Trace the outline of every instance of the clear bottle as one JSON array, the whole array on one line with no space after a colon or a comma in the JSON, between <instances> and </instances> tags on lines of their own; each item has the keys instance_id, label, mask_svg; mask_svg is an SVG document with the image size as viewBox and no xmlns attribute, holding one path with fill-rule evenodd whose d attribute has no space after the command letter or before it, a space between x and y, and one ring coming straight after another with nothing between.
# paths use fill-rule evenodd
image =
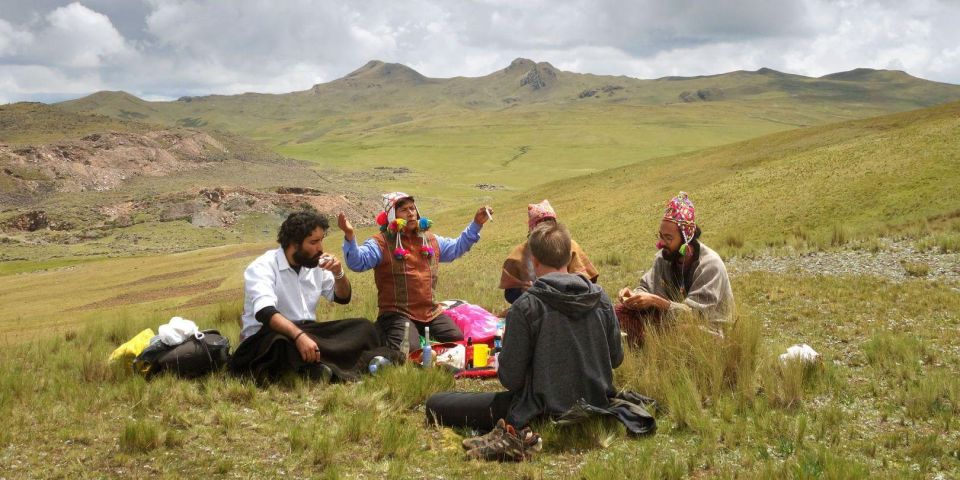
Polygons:
<instances>
[{"instance_id":1,"label":"clear bottle","mask_svg":"<svg viewBox=\"0 0 960 480\"><path fill-rule=\"evenodd\" d=\"M388 359L382 356L376 356L372 358L368 365L368 369L369 373L374 375L384 368L392 365L392 362Z\"/></svg>"},{"instance_id":2,"label":"clear bottle","mask_svg":"<svg viewBox=\"0 0 960 480\"><path fill-rule=\"evenodd\" d=\"M429 327L425 327L425 345L422 350L422 365L424 368L428 368L432 366L432 348L430 344Z\"/></svg>"},{"instance_id":3,"label":"clear bottle","mask_svg":"<svg viewBox=\"0 0 960 480\"><path fill-rule=\"evenodd\" d=\"M400 346L400 352L404 362L408 358L410 350L409 331L410 321L408 320L404 322L403 337Z\"/></svg>"}]
</instances>

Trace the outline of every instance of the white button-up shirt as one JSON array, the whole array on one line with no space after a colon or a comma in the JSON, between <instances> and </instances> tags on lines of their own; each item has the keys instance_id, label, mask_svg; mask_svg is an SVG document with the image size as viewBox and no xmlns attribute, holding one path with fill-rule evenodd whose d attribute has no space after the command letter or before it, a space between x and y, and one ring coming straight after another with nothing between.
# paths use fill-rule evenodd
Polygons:
<instances>
[{"instance_id":1,"label":"white button-up shirt","mask_svg":"<svg viewBox=\"0 0 960 480\"><path fill-rule=\"evenodd\" d=\"M251 263L244 272L245 299L242 320L241 340L249 337L258 332L262 325L255 317L256 313L264 308L273 306L285 317L290 320L316 320L316 309L321 296L333 302L335 279L330 271L319 268L301 268L299 273L290 266L281 247L266 252Z\"/></svg>"}]
</instances>

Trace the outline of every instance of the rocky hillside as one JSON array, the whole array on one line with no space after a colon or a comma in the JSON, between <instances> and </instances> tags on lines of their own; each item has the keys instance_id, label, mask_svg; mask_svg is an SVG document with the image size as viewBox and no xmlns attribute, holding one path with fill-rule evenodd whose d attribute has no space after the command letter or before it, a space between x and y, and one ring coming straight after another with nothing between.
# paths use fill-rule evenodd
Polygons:
<instances>
[{"instance_id":1,"label":"rocky hillside","mask_svg":"<svg viewBox=\"0 0 960 480\"><path fill-rule=\"evenodd\" d=\"M22 196L62 192L104 191L114 189L123 182L139 176L164 176L197 168L207 163L223 161L229 153L221 143L207 133L181 129L165 129L142 134L118 132L94 133L77 140L66 140L49 144L14 147L0 144L0 184L5 186L4 193Z\"/></svg>"},{"instance_id":2,"label":"rocky hillside","mask_svg":"<svg viewBox=\"0 0 960 480\"><path fill-rule=\"evenodd\" d=\"M149 237L159 229L165 232L155 243L168 245L163 250L202 246L232 231L241 241L257 240L271 235L276 223L290 211L308 209L332 215L343 210L359 225L370 224L377 206L377 198L348 188L347 183L325 171L323 176L306 163L285 158L230 134L183 128L164 128L142 123L67 112L54 107L35 104L18 104L0 107L0 236L0 259L31 258L22 254L40 245L80 245L113 237L112 250L139 249L130 239ZM29 139L46 139L59 132L60 140L30 143ZM202 234L199 230L223 230L223 235Z\"/></svg>"}]
</instances>

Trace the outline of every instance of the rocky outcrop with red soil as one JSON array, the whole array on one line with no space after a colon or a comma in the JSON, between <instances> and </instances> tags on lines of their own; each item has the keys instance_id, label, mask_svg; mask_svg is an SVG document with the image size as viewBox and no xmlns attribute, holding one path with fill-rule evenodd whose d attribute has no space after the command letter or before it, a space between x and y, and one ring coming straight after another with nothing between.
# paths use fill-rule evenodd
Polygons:
<instances>
[{"instance_id":1,"label":"rocky outcrop with red soil","mask_svg":"<svg viewBox=\"0 0 960 480\"><path fill-rule=\"evenodd\" d=\"M75 192L111 190L123 182L138 176L162 176L195 168L206 163L221 160L227 151L220 142L206 133L183 129L174 129L149 132L145 134L112 132L89 135L81 139L15 148L7 145L0 145L0 184L22 193L39 194L54 192Z\"/></svg>"}]
</instances>

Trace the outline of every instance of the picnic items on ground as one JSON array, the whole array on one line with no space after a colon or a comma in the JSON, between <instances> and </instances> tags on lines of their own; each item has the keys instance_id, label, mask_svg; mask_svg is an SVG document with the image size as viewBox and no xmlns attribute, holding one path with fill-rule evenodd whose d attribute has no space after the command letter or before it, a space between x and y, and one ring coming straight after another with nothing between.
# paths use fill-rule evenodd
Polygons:
<instances>
[{"instance_id":1,"label":"picnic items on ground","mask_svg":"<svg viewBox=\"0 0 960 480\"><path fill-rule=\"evenodd\" d=\"M113 352L110 357L110 361L125 359L129 362L133 370L149 378L164 371L169 371L185 378L196 378L224 367L230 359L230 341L215 330L201 331L193 321L178 317L172 317L168 323L160 326L155 336L152 329L145 329Z\"/></svg>"}]
</instances>

